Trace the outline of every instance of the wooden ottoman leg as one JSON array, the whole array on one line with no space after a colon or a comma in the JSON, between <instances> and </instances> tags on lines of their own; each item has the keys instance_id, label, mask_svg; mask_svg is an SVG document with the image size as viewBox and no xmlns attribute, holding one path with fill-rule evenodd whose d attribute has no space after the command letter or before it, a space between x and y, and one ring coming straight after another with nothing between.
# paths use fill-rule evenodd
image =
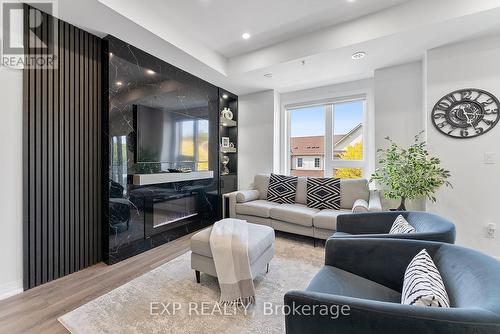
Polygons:
<instances>
[{"instance_id":1,"label":"wooden ottoman leg","mask_svg":"<svg viewBox=\"0 0 500 334\"><path fill-rule=\"evenodd\" d=\"M200 271L196 270L195 269L196 282L199 283L200 283Z\"/></svg>"}]
</instances>

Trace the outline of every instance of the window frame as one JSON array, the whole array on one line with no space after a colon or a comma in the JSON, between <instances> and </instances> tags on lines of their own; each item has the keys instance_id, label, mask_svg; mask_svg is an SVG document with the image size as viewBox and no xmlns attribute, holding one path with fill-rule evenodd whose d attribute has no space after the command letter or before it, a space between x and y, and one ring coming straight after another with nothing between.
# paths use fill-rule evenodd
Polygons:
<instances>
[{"instance_id":1,"label":"window frame","mask_svg":"<svg viewBox=\"0 0 500 334\"><path fill-rule=\"evenodd\" d=\"M293 110L310 107L321 106L325 106L325 144L324 165L323 164L324 177L333 177L333 173L336 168L361 168L363 173L363 177L369 176L368 167L369 163L368 158L369 137L368 128L368 113L369 93L362 93L360 94L350 95L313 101L288 104L284 105L284 109L285 123L286 127L284 133L284 150L285 154L283 166L285 175L290 175L292 168L290 144L291 124L291 114ZM334 159L333 154L334 105L339 104L353 102L356 101L363 101L363 115L362 119L363 135L363 160L346 160Z\"/></svg>"},{"instance_id":2,"label":"window frame","mask_svg":"<svg viewBox=\"0 0 500 334\"><path fill-rule=\"evenodd\" d=\"M303 159L302 157L298 157L297 160L296 168L303 168Z\"/></svg>"}]
</instances>

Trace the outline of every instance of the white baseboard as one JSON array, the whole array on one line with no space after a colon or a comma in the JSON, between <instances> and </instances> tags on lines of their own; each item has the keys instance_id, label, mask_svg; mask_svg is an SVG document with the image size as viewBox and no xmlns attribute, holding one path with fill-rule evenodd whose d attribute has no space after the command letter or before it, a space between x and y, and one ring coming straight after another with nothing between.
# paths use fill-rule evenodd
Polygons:
<instances>
[{"instance_id":1,"label":"white baseboard","mask_svg":"<svg viewBox=\"0 0 500 334\"><path fill-rule=\"evenodd\" d=\"M21 281L15 281L6 283L0 285L0 300L2 300L23 292L24 291L23 286L23 282Z\"/></svg>"}]
</instances>

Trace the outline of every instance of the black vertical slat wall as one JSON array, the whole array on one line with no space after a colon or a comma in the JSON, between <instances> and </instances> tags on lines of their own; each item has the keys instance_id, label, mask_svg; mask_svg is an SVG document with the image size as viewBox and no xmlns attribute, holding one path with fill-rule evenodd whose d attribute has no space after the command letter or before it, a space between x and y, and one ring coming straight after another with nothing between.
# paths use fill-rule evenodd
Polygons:
<instances>
[{"instance_id":1,"label":"black vertical slat wall","mask_svg":"<svg viewBox=\"0 0 500 334\"><path fill-rule=\"evenodd\" d=\"M24 196L23 200L24 248L24 288L28 289L69 274L101 261L102 190L102 163L103 158L102 141L103 110L103 88L102 81L103 41L94 35L26 5L24 9L24 45L43 47L42 40L53 46L55 66L46 68L26 67L24 71L23 158ZM29 15L29 11L35 11L41 15L43 24L38 28L39 39L30 29L29 19L37 15ZM30 58L36 54L49 55L50 48L44 48L40 53L26 46L25 51Z\"/></svg>"}]
</instances>

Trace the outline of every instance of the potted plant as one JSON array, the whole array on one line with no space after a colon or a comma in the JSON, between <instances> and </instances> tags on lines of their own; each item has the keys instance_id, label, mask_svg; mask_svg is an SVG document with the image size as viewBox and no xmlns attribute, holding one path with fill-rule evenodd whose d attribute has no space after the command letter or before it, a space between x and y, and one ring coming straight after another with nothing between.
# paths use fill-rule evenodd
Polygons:
<instances>
[{"instance_id":1,"label":"potted plant","mask_svg":"<svg viewBox=\"0 0 500 334\"><path fill-rule=\"evenodd\" d=\"M447 180L450 176L450 172L440 166L441 163L439 158L430 156L427 150L426 142L421 139L423 131L415 136L415 140L413 144L407 148L403 148L397 144L389 137L384 138L390 142L388 149L378 149L378 159L379 166L372 175L370 182L376 182L382 189L386 198L402 200L399 207L395 210L406 210L406 200L421 198L425 197L434 202L436 201L434 194L443 185L451 187L451 183Z\"/></svg>"}]
</instances>

